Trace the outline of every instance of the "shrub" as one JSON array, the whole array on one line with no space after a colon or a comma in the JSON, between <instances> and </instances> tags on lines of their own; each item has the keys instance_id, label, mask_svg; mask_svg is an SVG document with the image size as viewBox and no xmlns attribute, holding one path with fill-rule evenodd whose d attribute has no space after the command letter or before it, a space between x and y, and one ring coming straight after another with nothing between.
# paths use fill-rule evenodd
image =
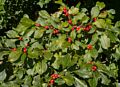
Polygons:
<instances>
[{"instance_id":1,"label":"shrub","mask_svg":"<svg viewBox=\"0 0 120 87\"><path fill-rule=\"evenodd\" d=\"M22 18L18 26L12 30L6 31L7 36L1 37L0 48L1 46L0 57L0 67L1 65L0 79L1 87L15 87L13 86L20 87L65 87L69 86L74 87L86 87L113 86L117 86L118 73L118 67L117 63L120 57L120 33L119 31L120 23L119 21L114 24L112 21L114 17L113 15L115 12L113 9L109 10L102 10L106 5L102 2L97 2L95 6L92 8L90 13L86 8L79 8L79 4L75 7L68 8L61 2L55 2L63 5L59 8L60 10L51 15L46 12L48 11L43 10L39 11L39 15L38 19L34 22L26 15Z\"/></svg>"}]
</instances>

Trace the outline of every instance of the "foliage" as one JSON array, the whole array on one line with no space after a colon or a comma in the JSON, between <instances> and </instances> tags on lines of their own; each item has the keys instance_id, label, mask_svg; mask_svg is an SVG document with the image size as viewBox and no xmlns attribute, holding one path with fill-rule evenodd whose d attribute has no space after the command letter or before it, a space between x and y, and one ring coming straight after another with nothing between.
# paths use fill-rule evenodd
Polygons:
<instances>
[{"instance_id":1,"label":"foliage","mask_svg":"<svg viewBox=\"0 0 120 87\"><path fill-rule=\"evenodd\" d=\"M39 11L39 17L35 22L29 19L28 15L24 15L17 27L5 33L8 35L1 37L0 42L0 48L1 46L0 55L0 67L1 65L0 79L1 87L50 87L65 87L69 86L74 87L83 87L116 86L117 82L118 73L118 65L116 65L120 57L120 39L119 41L120 35L120 20L114 24L112 21L114 17L113 15L115 12L113 9L109 10L102 10L106 5L102 2L97 2L95 6L92 8L90 13L86 8L79 8L79 4L75 7L73 6L70 8L66 6L61 2L55 2L61 4L60 10L50 15L47 11L43 10Z\"/></svg>"},{"instance_id":2,"label":"foliage","mask_svg":"<svg viewBox=\"0 0 120 87\"><path fill-rule=\"evenodd\" d=\"M30 19L36 20L38 15L37 14L37 13L41 8L46 7L47 7L47 4L52 0L0 0L0 32L4 32L12 29L12 27L16 27L23 16L24 14L28 14L30 17ZM4 35L4 33L0 33L0 36Z\"/></svg>"}]
</instances>

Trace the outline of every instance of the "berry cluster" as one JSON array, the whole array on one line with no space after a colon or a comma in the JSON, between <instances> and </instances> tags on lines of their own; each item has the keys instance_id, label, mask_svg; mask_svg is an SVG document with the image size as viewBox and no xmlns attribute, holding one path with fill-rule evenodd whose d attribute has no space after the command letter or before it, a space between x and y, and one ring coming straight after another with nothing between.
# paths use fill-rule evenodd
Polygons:
<instances>
[{"instance_id":1,"label":"berry cluster","mask_svg":"<svg viewBox=\"0 0 120 87\"><path fill-rule=\"evenodd\" d=\"M55 83L55 79L59 78L61 76L57 74L52 74L51 76L51 80L49 82L48 86L53 85Z\"/></svg>"},{"instance_id":2,"label":"berry cluster","mask_svg":"<svg viewBox=\"0 0 120 87\"><path fill-rule=\"evenodd\" d=\"M63 13L67 18L69 15L68 11L66 7L64 7L63 9Z\"/></svg>"}]
</instances>

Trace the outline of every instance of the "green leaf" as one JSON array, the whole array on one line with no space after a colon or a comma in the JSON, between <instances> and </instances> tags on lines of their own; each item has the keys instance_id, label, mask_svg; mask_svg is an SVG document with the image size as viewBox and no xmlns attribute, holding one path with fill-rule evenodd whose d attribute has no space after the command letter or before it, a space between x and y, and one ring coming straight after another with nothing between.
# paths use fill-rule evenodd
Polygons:
<instances>
[{"instance_id":1,"label":"green leaf","mask_svg":"<svg viewBox=\"0 0 120 87\"><path fill-rule=\"evenodd\" d=\"M7 51L4 51L0 52L0 60L4 60L4 56L9 54L9 52Z\"/></svg>"},{"instance_id":2,"label":"green leaf","mask_svg":"<svg viewBox=\"0 0 120 87\"><path fill-rule=\"evenodd\" d=\"M43 55L46 60L51 60L51 59L53 55L50 51L46 50L45 52L44 50L44 55Z\"/></svg>"},{"instance_id":3,"label":"green leaf","mask_svg":"<svg viewBox=\"0 0 120 87\"><path fill-rule=\"evenodd\" d=\"M42 37L44 33L45 29L41 28L37 30L36 30L34 34L34 38L38 38L37 39Z\"/></svg>"},{"instance_id":4,"label":"green leaf","mask_svg":"<svg viewBox=\"0 0 120 87\"><path fill-rule=\"evenodd\" d=\"M68 73L64 76L62 76L63 79L68 86L72 86L74 82L74 77L69 73Z\"/></svg>"},{"instance_id":5,"label":"green leaf","mask_svg":"<svg viewBox=\"0 0 120 87\"><path fill-rule=\"evenodd\" d=\"M76 77L74 77L75 81L75 87L88 87L84 81L79 79Z\"/></svg>"},{"instance_id":6,"label":"green leaf","mask_svg":"<svg viewBox=\"0 0 120 87\"><path fill-rule=\"evenodd\" d=\"M90 87L97 87L98 79L96 77L92 77L94 78L88 80Z\"/></svg>"},{"instance_id":7,"label":"green leaf","mask_svg":"<svg viewBox=\"0 0 120 87\"><path fill-rule=\"evenodd\" d=\"M34 70L32 69L28 69L27 72L28 75L34 75Z\"/></svg>"},{"instance_id":8,"label":"green leaf","mask_svg":"<svg viewBox=\"0 0 120 87\"><path fill-rule=\"evenodd\" d=\"M120 21L118 21L115 23L115 27L120 27Z\"/></svg>"},{"instance_id":9,"label":"green leaf","mask_svg":"<svg viewBox=\"0 0 120 87\"><path fill-rule=\"evenodd\" d=\"M33 78L33 83L32 81L33 87L42 87L42 83L41 80L40 75L35 76Z\"/></svg>"},{"instance_id":10,"label":"green leaf","mask_svg":"<svg viewBox=\"0 0 120 87\"><path fill-rule=\"evenodd\" d=\"M98 51L96 49L92 49L91 51L90 49L90 54L95 60L98 56Z\"/></svg>"},{"instance_id":11,"label":"green leaf","mask_svg":"<svg viewBox=\"0 0 120 87\"><path fill-rule=\"evenodd\" d=\"M14 62L18 60L19 59L22 52L18 49L17 51L12 51L9 55L8 59L10 62Z\"/></svg>"},{"instance_id":12,"label":"green leaf","mask_svg":"<svg viewBox=\"0 0 120 87\"><path fill-rule=\"evenodd\" d=\"M4 81L5 80L7 75L5 71L6 70L4 70L0 72L0 81Z\"/></svg>"},{"instance_id":13,"label":"green leaf","mask_svg":"<svg viewBox=\"0 0 120 87\"><path fill-rule=\"evenodd\" d=\"M44 49L42 45L43 44L38 43L40 42L36 42L34 43L33 43L31 47L33 47L30 49L35 49L36 48L40 49Z\"/></svg>"},{"instance_id":14,"label":"green leaf","mask_svg":"<svg viewBox=\"0 0 120 87\"><path fill-rule=\"evenodd\" d=\"M28 57L30 58L34 58L38 59L39 53L40 52L36 49L33 49L33 51L30 47L28 50Z\"/></svg>"},{"instance_id":15,"label":"green leaf","mask_svg":"<svg viewBox=\"0 0 120 87\"><path fill-rule=\"evenodd\" d=\"M52 67L56 69L59 69L61 63L61 59L62 59L61 53L57 54L57 53L54 54L55 60L53 64L52 62Z\"/></svg>"},{"instance_id":16,"label":"green leaf","mask_svg":"<svg viewBox=\"0 0 120 87\"><path fill-rule=\"evenodd\" d=\"M74 73L78 75L79 77L86 78L90 78L92 75L92 73L88 71L88 70L84 68L84 70L82 67L82 69L74 71Z\"/></svg>"},{"instance_id":17,"label":"green leaf","mask_svg":"<svg viewBox=\"0 0 120 87\"><path fill-rule=\"evenodd\" d=\"M110 46L110 40L105 34L101 36L100 40L101 44L104 49L108 49Z\"/></svg>"},{"instance_id":18,"label":"green leaf","mask_svg":"<svg viewBox=\"0 0 120 87\"><path fill-rule=\"evenodd\" d=\"M59 78L55 80L55 83L59 84L57 85L61 85L65 84L65 81L63 79Z\"/></svg>"},{"instance_id":19,"label":"green leaf","mask_svg":"<svg viewBox=\"0 0 120 87\"><path fill-rule=\"evenodd\" d=\"M102 82L101 83L105 85L109 85L110 81L110 79L108 79L108 77L101 73Z\"/></svg>"},{"instance_id":20,"label":"green leaf","mask_svg":"<svg viewBox=\"0 0 120 87\"><path fill-rule=\"evenodd\" d=\"M103 8L105 8L105 6L104 2L101 2L97 1L96 6L98 6L101 11Z\"/></svg>"},{"instance_id":21,"label":"green leaf","mask_svg":"<svg viewBox=\"0 0 120 87\"><path fill-rule=\"evenodd\" d=\"M23 17L20 22L20 24L21 24L26 27L28 28L31 27L34 23L32 20L26 17Z\"/></svg>"},{"instance_id":22,"label":"green leaf","mask_svg":"<svg viewBox=\"0 0 120 87\"><path fill-rule=\"evenodd\" d=\"M81 23L88 23L88 22L90 18L88 16L84 16L81 21L83 22Z\"/></svg>"},{"instance_id":23,"label":"green leaf","mask_svg":"<svg viewBox=\"0 0 120 87\"><path fill-rule=\"evenodd\" d=\"M76 32L74 31L73 30L70 34L70 36L72 39L73 41L76 37Z\"/></svg>"},{"instance_id":24,"label":"green leaf","mask_svg":"<svg viewBox=\"0 0 120 87\"><path fill-rule=\"evenodd\" d=\"M115 10L114 9L110 9L109 11L108 9L108 13L113 14L115 14Z\"/></svg>"},{"instance_id":25,"label":"green leaf","mask_svg":"<svg viewBox=\"0 0 120 87\"><path fill-rule=\"evenodd\" d=\"M19 36L17 32L13 30L9 30L7 33L7 36L10 38L14 38L19 37Z\"/></svg>"},{"instance_id":26,"label":"green leaf","mask_svg":"<svg viewBox=\"0 0 120 87\"><path fill-rule=\"evenodd\" d=\"M46 72L47 68L47 66L46 61L42 60L41 62L36 63L35 67L34 65L35 72L41 75L45 72Z\"/></svg>"},{"instance_id":27,"label":"green leaf","mask_svg":"<svg viewBox=\"0 0 120 87\"><path fill-rule=\"evenodd\" d=\"M20 79L22 79L24 73L25 72L21 69L17 71L16 76L17 77Z\"/></svg>"},{"instance_id":28,"label":"green leaf","mask_svg":"<svg viewBox=\"0 0 120 87\"><path fill-rule=\"evenodd\" d=\"M94 34L92 37L92 39L90 43L92 45L94 45L98 40L98 34Z\"/></svg>"},{"instance_id":29,"label":"green leaf","mask_svg":"<svg viewBox=\"0 0 120 87\"><path fill-rule=\"evenodd\" d=\"M91 13L92 18L97 17L99 15L100 11L98 7L99 6L96 6L92 8Z\"/></svg>"},{"instance_id":30,"label":"green leaf","mask_svg":"<svg viewBox=\"0 0 120 87\"><path fill-rule=\"evenodd\" d=\"M16 47L15 42L18 40L16 39L6 39L5 45L8 47L15 48Z\"/></svg>"},{"instance_id":31,"label":"green leaf","mask_svg":"<svg viewBox=\"0 0 120 87\"><path fill-rule=\"evenodd\" d=\"M37 23L42 24L40 25L45 26L46 24L45 19L44 19L40 17L39 17L36 22Z\"/></svg>"},{"instance_id":32,"label":"green leaf","mask_svg":"<svg viewBox=\"0 0 120 87\"><path fill-rule=\"evenodd\" d=\"M106 18L108 13L106 12L108 11L105 11L99 14L100 19L101 18Z\"/></svg>"},{"instance_id":33,"label":"green leaf","mask_svg":"<svg viewBox=\"0 0 120 87\"><path fill-rule=\"evenodd\" d=\"M79 46L75 45L77 44L72 44L71 47L72 49L79 50Z\"/></svg>"},{"instance_id":34,"label":"green leaf","mask_svg":"<svg viewBox=\"0 0 120 87\"><path fill-rule=\"evenodd\" d=\"M78 13L79 11L79 9L74 7L70 7L72 8L68 11L70 15L71 14L74 15Z\"/></svg>"},{"instance_id":35,"label":"green leaf","mask_svg":"<svg viewBox=\"0 0 120 87\"><path fill-rule=\"evenodd\" d=\"M112 73L109 69L108 69L106 65L99 62L96 62L96 66L98 67L99 72L102 72L106 74L110 77L114 77L113 71Z\"/></svg>"},{"instance_id":36,"label":"green leaf","mask_svg":"<svg viewBox=\"0 0 120 87\"><path fill-rule=\"evenodd\" d=\"M65 56L61 58L61 63L63 68L70 67L69 65L71 62L71 56L68 54L66 55Z\"/></svg>"},{"instance_id":37,"label":"green leaf","mask_svg":"<svg viewBox=\"0 0 120 87\"><path fill-rule=\"evenodd\" d=\"M106 23L104 19L99 19L95 22L93 23L99 28L105 28L106 27Z\"/></svg>"},{"instance_id":38,"label":"green leaf","mask_svg":"<svg viewBox=\"0 0 120 87\"><path fill-rule=\"evenodd\" d=\"M50 16L47 11L43 10L41 11L39 11L39 15L42 17L48 19L46 18L50 18Z\"/></svg>"},{"instance_id":39,"label":"green leaf","mask_svg":"<svg viewBox=\"0 0 120 87\"><path fill-rule=\"evenodd\" d=\"M30 87L31 86L32 78L31 76L26 76L24 79L24 84L29 86Z\"/></svg>"}]
</instances>

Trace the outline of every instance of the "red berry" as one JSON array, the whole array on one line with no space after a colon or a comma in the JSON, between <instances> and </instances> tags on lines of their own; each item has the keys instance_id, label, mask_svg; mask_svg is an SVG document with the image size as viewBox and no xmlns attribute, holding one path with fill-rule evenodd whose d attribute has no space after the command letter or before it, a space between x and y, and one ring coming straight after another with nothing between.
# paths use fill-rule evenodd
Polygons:
<instances>
[{"instance_id":1,"label":"red berry","mask_svg":"<svg viewBox=\"0 0 120 87\"><path fill-rule=\"evenodd\" d=\"M63 10L67 10L66 6L65 8L64 6Z\"/></svg>"},{"instance_id":2,"label":"red berry","mask_svg":"<svg viewBox=\"0 0 120 87\"><path fill-rule=\"evenodd\" d=\"M74 27L72 27L72 32L74 29Z\"/></svg>"},{"instance_id":3,"label":"red berry","mask_svg":"<svg viewBox=\"0 0 120 87\"><path fill-rule=\"evenodd\" d=\"M63 9L63 13L66 14L67 12L67 8L65 6Z\"/></svg>"},{"instance_id":4,"label":"red berry","mask_svg":"<svg viewBox=\"0 0 120 87\"><path fill-rule=\"evenodd\" d=\"M95 18L97 17L93 18L93 21L96 22L97 18Z\"/></svg>"},{"instance_id":5,"label":"red berry","mask_svg":"<svg viewBox=\"0 0 120 87\"><path fill-rule=\"evenodd\" d=\"M25 53L27 52L27 48L25 46L23 49L24 54Z\"/></svg>"},{"instance_id":6,"label":"red berry","mask_svg":"<svg viewBox=\"0 0 120 87\"><path fill-rule=\"evenodd\" d=\"M80 29L79 25L76 29L76 31L79 31Z\"/></svg>"},{"instance_id":7,"label":"red berry","mask_svg":"<svg viewBox=\"0 0 120 87\"><path fill-rule=\"evenodd\" d=\"M69 36L68 41L70 44L72 41L72 40Z\"/></svg>"},{"instance_id":8,"label":"red berry","mask_svg":"<svg viewBox=\"0 0 120 87\"><path fill-rule=\"evenodd\" d=\"M84 29L84 31L88 31L93 27L91 25L87 25Z\"/></svg>"},{"instance_id":9,"label":"red berry","mask_svg":"<svg viewBox=\"0 0 120 87\"><path fill-rule=\"evenodd\" d=\"M91 50L92 49L92 45L88 44L87 47L88 50Z\"/></svg>"},{"instance_id":10,"label":"red berry","mask_svg":"<svg viewBox=\"0 0 120 87\"><path fill-rule=\"evenodd\" d=\"M96 71L97 69L98 68L94 65L93 67L92 65L92 71Z\"/></svg>"},{"instance_id":11,"label":"red berry","mask_svg":"<svg viewBox=\"0 0 120 87\"><path fill-rule=\"evenodd\" d=\"M65 14L66 17L70 15L69 14L67 11Z\"/></svg>"},{"instance_id":12,"label":"red berry","mask_svg":"<svg viewBox=\"0 0 120 87\"><path fill-rule=\"evenodd\" d=\"M46 26L43 28L48 29L49 29L49 26Z\"/></svg>"},{"instance_id":13,"label":"red berry","mask_svg":"<svg viewBox=\"0 0 120 87\"><path fill-rule=\"evenodd\" d=\"M12 51L16 51L17 49L16 48L12 48Z\"/></svg>"},{"instance_id":14,"label":"red berry","mask_svg":"<svg viewBox=\"0 0 120 87\"><path fill-rule=\"evenodd\" d=\"M54 84L54 80L52 78L50 81L50 84Z\"/></svg>"},{"instance_id":15,"label":"red berry","mask_svg":"<svg viewBox=\"0 0 120 87\"><path fill-rule=\"evenodd\" d=\"M60 75L56 74L52 74L51 77L52 79L56 79L60 77Z\"/></svg>"},{"instance_id":16,"label":"red berry","mask_svg":"<svg viewBox=\"0 0 120 87\"><path fill-rule=\"evenodd\" d=\"M59 29L58 31L57 29L53 31L54 34L58 34L59 33Z\"/></svg>"},{"instance_id":17,"label":"red berry","mask_svg":"<svg viewBox=\"0 0 120 87\"><path fill-rule=\"evenodd\" d=\"M72 24L72 20L68 20L68 23L71 24Z\"/></svg>"},{"instance_id":18,"label":"red berry","mask_svg":"<svg viewBox=\"0 0 120 87\"><path fill-rule=\"evenodd\" d=\"M21 37L17 38L21 41L24 39Z\"/></svg>"},{"instance_id":19,"label":"red berry","mask_svg":"<svg viewBox=\"0 0 120 87\"><path fill-rule=\"evenodd\" d=\"M39 23L35 23L35 26L40 27L41 25Z\"/></svg>"}]
</instances>

